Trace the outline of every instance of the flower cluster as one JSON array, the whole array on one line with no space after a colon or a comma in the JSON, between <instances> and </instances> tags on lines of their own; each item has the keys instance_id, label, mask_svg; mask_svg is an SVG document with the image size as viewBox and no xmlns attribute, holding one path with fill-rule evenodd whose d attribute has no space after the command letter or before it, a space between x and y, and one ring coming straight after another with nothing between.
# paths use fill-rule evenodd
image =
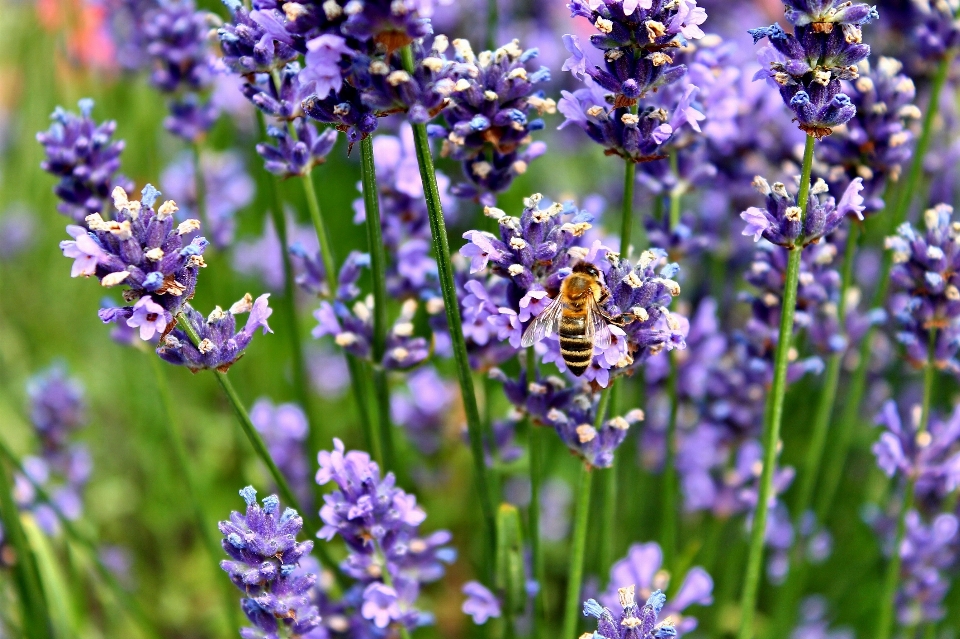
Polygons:
<instances>
[{"instance_id":1,"label":"flower cluster","mask_svg":"<svg viewBox=\"0 0 960 639\"><path fill-rule=\"evenodd\" d=\"M862 43L862 26L878 18L876 8L866 4L847 0L788 0L786 4L785 19L794 26L794 34L788 34L778 24L750 30L755 43L766 37L771 44L761 50L759 56L763 68L756 77L765 78L778 89L784 102L791 109L801 130L820 139L830 134L832 129L849 121L856 113L856 108L842 89L841 80L855 80L859 73L857 64L869 56L871 47Z\"/></svg>"},{"instance_id":2,"label":"flower cluster","mask_svg":"<svg viewBox=\"0 0 960 639\"><path fill-rule=\"evenodd\" d=\"M44 148L46 156L40 167L60 179L54 191L60 200L58 211L79 224L89 215L102 211L114 188L133 189L132 184L123 176L118 174L120 166L120 157L125 145L123 140L113 141L117 122L107 121L99 124L91 118L94 102L88 98L79 101L79 115L57 107L51 116L53 123L48 130L37 134L37 140Z\"/></svg>"},{"instance_id":3,"label":"flower cluster","mask_svg":"<svg viewBox=\"0 0 960 639\"><path fill-rule=\"evenodd\" d=\"M87 448L81 444L71 443L70 438L80 428L86 424L86 415L83 388L77 380L68 378L64 366L56 365L30 379L27 388L30 404L30 419L42 447L37 455L25 456L21 462L28 478L16 475L14 494L18 507L32 512L41 528L49 534L53 534L58 530L59 512L70 519L79 518L82 508L82 492L91 474L92 462ZM42 486L50 497L56 510L48 504L39 502L32 483Z\"/></svg>"},{"instance_id":4,"label":"flower cluster","mask_svg":"<svg viewBox=\"0 0 960 639\"><path fill-rule=\"evenodd\" d=\"M892 300L892 313L901 328L896 337L905 347L909 358L917 367L929 364L955 372L960 372L956 356L960 341L960 248L957 242L960 231L960 225L952 221L953 208L943 203L924 212L924 229L916 229L908 222L897 228L897 234L886 239L886 247L893 251L893 267L890 274L891 282L902 292Z\"/></svg>"},{"instance_id":5,"label":"flower cluster","mask_svg":"<svg viewBox=\"0 0 960 639\"><path fill-rule=\"evenodd\" d=\"M642 162L665 157L662 148L682 125L689 122L695 128L703 115L689 108L694 91L686 90L672 117L662 106L637 104L646 96L680 80L686 72L685 65L674 63L675 52L687 41L701 38L705 35L699 26L706 20L706 12L693 0L637 2L632 0L614 0L592 1L575 0L568 5L573 17L585 17L599 32L590 37L592 46L602 53L604 66L588 65L588 57L576 35L564 35L564 43L571 56L563 66L587 86L573 93L566 92L556 108L568 118L562 126L574 124L583 129L591 139L605 147L606 153L618 155L629 161Z\"/></svg>"},{"instance_id":6,"label":"flower cluster","mask_svg":"<svg viewBox=\"0 0 960 639\"><path fill-rule=\"evenodd\" d=\"M753 183L754 188L767 199L764 208L750 207L739 216L747 223L742 235L753 236L756 242L762 237L771 243L791 249L804 247L828 235L838 228L847 215L854 215L859 219L863 220L864 200L860 194L863 189L862 178L855 178L850 182L838 203L830 194L828 184L820 179L810 186L805 212L798 204L797 195L790 193L781 181L770 185L762 176L755 176Z\"/></svg>"},{"instance_id":7,"label":"flower cluster","mask_svg":"<svg viewBox=\"0 0 960 639\"><path fill-rule=\"evenodd\" d=\"M462 162L464 174L469 183L457 185L454 191L460 197L477 199L485 205L494 205L496 194L506 190L516 176L525 173L531 161L545 152L546 144L532 141L531 133L544 128L543 120L530 118L535 110L539 115L556 112L556 103L535 87L550 81L550 73L546 67L530 68L528 63L538 57L537 49L522 50L517 39L493 51L484 51L476 55L466 40L454 40L455 60L450 76L456 83L450 98L450 105L443 113L443 123L429 127L430 136L444 139L441 154Z\"/></svg>"},{"instance_id":8,"label":"flower cluster","mask_svg":"<svg viewBox=\"0 0 960 639\"><path fill-rule=\"evenodd\" d=\"M190 142L195 142L202 138L212 127L219 113L217 107L202 95L212 87L215 70L215 58L208 36L211 26L210 15L205 11L198 10L192 0L160 0L153 8L138 16L141 43L153 66L150 78L152 85L170 97L170 115L164 122L165 127L172 133Z\"/></svg>"},{"instance_id":9,"label":"flower cluster","mask_svg":"<svg viewBox=\"0 0 960 639\"><path fill-rule=\"evenodd\" d=\"M485 212L499 222L500 237L474 230L463 234L469 242L459 252L470 261L470 272L475 274L488 267L496 277L507 282L506 287L495 282L490 286L466 284L465 291L474 294L460 297L466 322L479 320L497 328L497 337L518 349L524 325L544 311L558 293L561 283L576 263L584 262L596 265L610 294L601 306L609 318L630 317L622 326L610 325L610 345L600 350L584 374L585 379L606 386L615 368L619 374L626 372L648 355L664 349L684 348L681 321L667 310L668 304L681 290L673 279L679 270L676 264L666 263L666 253L656 249L645 251L635 265L611 252L597 240L588 250L582 239L590 227L591 215L572 206L555 203L546 208L539 207L543 196L536 194L524 200L524 210L519 218L509 216L499 209L487 208ZM544 362L554 362L562 371L566 370L557 341L553 338L540 346ZM491 297L492 288L502 294L496 298Z\"/></svg>"},{"instance_id":10,"label":"flower cluster","mask_svg":"<svg viewBox=\"0 0 960 639\"><path fill-rule=\"evenodd\" d=\"M919 424L920 414L919 407L915 407L903 420L895 400L888 400L875 420L884 430L873 447L879 467L890 477L898 476L913 479L918 502L936 512L948 496L960 486L960 409L955 410L946 420L933 415L929 424Z\"/></svg>"},{"instance_id":11,"label":"flower cluster","mask_svg":"<svg viewBox=\"0 0 960 639\"><path fill-rule=\"evenodd\" d=\"M843 189L856 178L862 179L864 185L865 213L876 213L884 208L882 194L888 182L899 179L903 166L911 156L913 135L908 127L909 121L919 119L921 112L913 103L916 91L913 81L902 72L902 64L894 58L880 57L875 66L863 59L858 65L859 78L844 85L844 89L850 97L856 113L843 127L839 127L819 145L817 161L826 165L822 173L836 193Z\"/></svg>"},{"instance_id":12,"label":"flower cluster","mask_svg":"<svg viewBox=\"0 0 960 639\"><path fill-rule=\"evenodd\" d=\"M960 45L960 24L957 19L958 8L955 0L914 0L910 5L913 20L915 24L912 35L912 43L915 49L924 60L939 60L945 57L949 51Z\"/></svg>"},{"instance_id":13,"label":"flower cluster","mask_svg":"<svg viewBox=\"0 0 960 639\"><path fill-rule=\"evenodd\" d=\"M263 506L257 505L255 489L249 486L239 492L247 504L246 513L232 512L229 520L219 522L219 528L224 537L222 547L230 558L221 562L221 566L244 596L241 600L241 607L254 628L243 628L240 635L246 639L282 636L289 632L297 636L306 636L320 625L320 616L317 609L310 602L310 592L316 582L316 574L297 572L299 562L307 558L313 547L313 541L296 542L296 538L303 526L303 520L295 510L288 508L281 513L279 500L274 494L262 500Z\"/></svg>"},{"instance_id":14,"label":"flower cluster","mask_svg":"<svg viewBox=\"0 0 960 639\"><path fill-rule=\"evenodd\" d=\"M189 332L181 326L176 326L161 339L157 352L160 357L171 364L185 366L194 372L201 370L216 370L225 373L242 355L259 327L263 334L272 331L266 321L274 311L268 306L269 293L261 295L254 301L248 292L243 298L235 303L225 313L218 305L206 319L188 304L184 306L181 316L198 338L196 345ZM236 333L236 315L250 313L243 328Z\"/></svg>"},{"instance_id":15,"label":"flower cluster","mask_svg":"<svg viewBox=\"0 0 960 639\"><path fill-rule=\"evenodd\" d=\"M262 397L254 403L249 412L251 421L256 429L260 432L274 462L288 480L301 504L310 504L311 496L308 459L306 454L305 443L309 429L307 417L302 408L297 404L289 403L275 405L267 397Z\"/></svg>"},{"instance_id":16,"label":"flower cluster","mask_svg":"<svg viewBox=\"0 0 960 639\"><path fill-rule=\"evenodd\" d=\"M334 481L338 489L326 495L320 513L324 526L317 536L328 541L339 535L348 546L349 554L340 567L363 585L361 615L380 630L397 623L410 629L429 622L429 618L414 607L421 585L438 580L445 572L444 564L452 563L456 553L448 545L451 539L450 532L439 531L423 537L419 529L427 515L416 503L416 497L396 487L394 474L389 473L381 479L379 466L365 452L346 451L342 442L335 438L333 451L321 451L318 456L319 464L316 480L322 486Z\"/></svg>"},{"instance_id":17,"label":"flower cluster","mask_svg":"<svg viewBox=\"0 0 960 639\"><path fill-rule=\"evenodd\" d=\"M906 532L904 541L899 550L902 559L900 587L896 597L896 608L898 621L905 626L935 623L944 617L944 600L951 587L949 572L955 568L960 550L957 543L960 526L956 515L947 513L937 515L927 525L915 510L906 514Z\"/></svg>"},{"instance_id":18,"label":"flower cluster","mask_svg":"<svg viewBox=\"0 0 960 639\"><path fill-rule=\"evenodd\" d=\"M173 318L193 295L199 269L205 266L202 255L207 245L205 238L197 237L184 247L182 236L199 229L199 222L190 218L174 227L173 215L177 210L176 204L168 199L156 209L152 208L161 193L148 184L142 191L140 201L130 201L123 189L117 186L112 193L117 212L114 220L104 220L100 213L87 215L84 226L68 225L67 232L75 239L59 243L63 254L74 260L70 276L96 276L104 288L125 285L130 288L124 291L124 300L135 304L131 306L101 309L98 316L106 323L124 320L129 327L139 328L141 340L151 340L157 334L162 334L172 322Z\"/></svg>"},{"instance_id":19,"label":"flower cluster","mask_svg":"<svg viewBox=\"0 0 960 639\"><path fill-rule=\"evenodd\" d=\"M336 299L330 301L324 300L313 314L319 323L312 331L313 337L318 339L327 335L333 336L336 343L348 353L363 359L371 358L373 334L373 295L362 298L357 283L364 267L369 267L369 255L353 251L346 259L339 275L339 285ZM430 353L429 345L426 339L414 335L413 319L418 306L416 300L408 299L403 304L400 315L388 333L383 361L379 363L389 370L402 370L411 368L425 361Z\"/></svg>"},{"instance_id":20,"label":"flower cluster","mask_svg":"<svg viewBox=\"0 0 960 639\"><path fill-rule=\"evenodd\" d=\"M662 591L669 587L671 575L663 568L663 555L660 546L655 542L640 544L633 544L628 550L626 556L611 567L608 588L600 596L600 602L611 611L625 610L616 584L633 583L636 590L635 597L642 601L653 595L654 591ZM692 605L707 605L712 604L713 580L703 568L697 566L688 570L672 600L663 607L662 611L674 626L678 636L691 632L697 627L697 619L682 614L686 608ZM639 603L635 600L627 603Z\"/></svg>"},{"instance_id":21,"label":"flower cluster","mask_svg":"<svg viewBox=\"0 0 960 639\"><path fill-rule=\"evenodd\" d=\"M450 413L458 395L449 382L440 377L434 368L425 366L411 373L406 381L407 393L396 393L391 396L391 421L404 429L407 435L416 445L418 450L426 455L433 455L439 450Z\"/></svg>"},{"instance_id":22,"label":"flower cluster","mask_svg":"<svg viewBox=\"0 0 960 639\"><path fill-rule=\"evenodd\" d=\"M593 636L604 639L665 639L677 636L677 629L673 626L671 618L658 623L658 617L666 602L666 595L659 589L650 594L642 608L637 604L634 584L617 590L618 600L623 612L616 615L608 608L600 605L596 600L590 599L585 602L583 608L583 615L598 618L598 627Z\"/></svg>"}]
</instances>

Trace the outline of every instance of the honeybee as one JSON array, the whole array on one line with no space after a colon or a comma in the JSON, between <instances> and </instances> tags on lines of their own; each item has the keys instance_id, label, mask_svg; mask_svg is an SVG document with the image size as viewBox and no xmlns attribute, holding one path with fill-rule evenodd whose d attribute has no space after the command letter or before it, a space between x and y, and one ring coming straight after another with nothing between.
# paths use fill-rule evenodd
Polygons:
<instances>
[{"instance_id":1,"label":"honeybee","mask_svg":"<svg viewBox=\"0 0 960 639\"><path fill-rule=\"evenodd\" d=\"M528 348L548 335L558 334L562 358L571 372L576 376L582 375L591 363L595 346L605 349L609 347L612 339L609 325L623 326L625 315L614 319L599 306L609 297L609 292L601 282L599 269L591 263L580 262L572 269L572 273L561 282L559 293L552 303L538 315L522 335L521 345Z\"/></svg>"}]
</instances>

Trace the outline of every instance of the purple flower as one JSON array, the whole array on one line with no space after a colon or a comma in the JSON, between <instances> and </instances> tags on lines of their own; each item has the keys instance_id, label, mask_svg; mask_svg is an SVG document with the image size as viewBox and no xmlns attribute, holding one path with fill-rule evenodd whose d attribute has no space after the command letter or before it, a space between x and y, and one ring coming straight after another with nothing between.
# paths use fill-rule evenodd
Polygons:
<instances>
[{"instance_id":1,"label":"purple flower","mask_svg":"<svg viewBox=\"0 0 960 639\"><path fill-rule=\"evenodd\" d=\"M163 334L168 324L165 309L153 301L150 296L144 296L139 299L133 307L133 312L131 317L127 319L126 326L139 329L140 338L145 341L151 341L155 334Z\"/></svg>"},{"instance_id":2,"label":"purple flower","mask_svg":"<svg viewBox=\"0 0 960 639\"><path fill-rule=\"evenodd\" d=\"M615 616L610 609L602 606L594 599L587 600L583 607L583 615L598 618L598 627L593 636L605 639L663 639L676 636L677 632L670 619L658 623L658 617L666 601L666 595L659 589L650 594L642 608L637 604L634 585L618 588L618 599L623 611Z\"/></svg>"},{"instance_id":3,"label":"purple flower","mask_svg":"<svg viewBox=\"0 0 960 639\"><path fill-rule=\"evenodd\" d=\"M493 593L477 581L471 581L464 584L462 591L467 597L462 606L463 613L471 616L475 624L483 626L489 618L499 618L501 614L500 603Z\"/></svg>"},{"instance_id":4,"label":"purple flower","mask_svg":"<svg viewBox=\"0 0 960 639\"><path fill-rule=\"evenodd\" d=\"M306 42L307 52L305 58L305 67L299 75L299 81L304 90L309 94L314 94L320 99L324 99L332 92L339 92L343 84L343 72L340 66L340 61L342 56L351 54L352 49L348 47L344 38L331 34L324 34Z\"/></svg>"},{"instance_id":5,"label":"purple flower","mask_svg":"<svg viewBox=\"0 0 960 639\"><path fill-rule=\"evenodd\" d=\"M108 258L94 238L84 227L69 224L66 228L69 235L76 239L69 241L60 241L60 247L64 256L75 260L71 269L71 277L77 277L81 275L85 277L95 275L97 267L101 261Z\"/></svg>"},{"instance_id":6,"label":"purple flower","mask_svg":"<svg viewBox=\"0 0 960 639\"><path fill-rule=\"evenodd\" d=\"M262 634L255 634L249 629L240 630L243 637L295 635L306 636L320 625L320 617L317 609L311 602L310 592L317 580L316 574L297 572L298 562L307 558L313 546L313 541L297 542L296 538L303 526L303 520L294 509L288 508L281 513L278 498L274 495L264 498L262 508L256 501L256 491L250 485L239 492L248 505L245 514L232 512L229 520L219 522L218 527L223 536L222 547L230 558L221 562L222 569L229 574L231 581L246 595L241 600L241 606L248 619Z\"/></svg>"},{"instance_id":7,"label":"purple flower","mask_svg":"<svg viewBox=\"0 0 960 639\"><path fill-rule=\"evenodd\" d=\"M297 56L293 34L276 28L284 26L278 10L266 2L258 1L253 3L253 11L244 8L240 2L227 3L231 13L231 20L218 29L218 35L225 65L237 73L244 74L258 72L262 73L281 68Z\"/></svg>"},{"instance_id":8,"label":"purple flower","mask_svg":"<svg viewBox=\"0 0 960 639\"><path fill-rule=\"evenodd\" d=\"M206 320L188 304L184 306L181 321L189 322L201 341L195 346L184 329L176 327L162 339L157 349L157 354L169 363L188 367L193 372L206 369L214 369L225 372L242 356L258 327L265 334L272 331L266 322L273 311L268 305L269 294L263 294L254 301L249 293L224 312L220 307L216 307ZM245 326L236 333L236 315L249 313Z\"/></svg>"},{"instance_id":9,"label":"purple flower","mask_svg":"<svg viewBox=\"0 0 960 639\"><path fill-rule=\"evenodd\" d=\"M956 356L960 343L960 250L956 240L960 232L952 219L953 208L943 203L924 212L924 229L915 228L908 222L897 228L897 235L887 237L886 248L893 251L893 267L891 271L891 281L900 293L893 299L892 315L901 327L896 337L906 348L908 359L916 366L927 365L929 340L932 331L934 340L933 366L956 373L960 371Z\"/></svg>"},{"instance_id":10,"label":"purple flower","mask_svg":"<svg viewBox=\"0 0 960 639\"><path fill-rule=\"evenodd\" d=\"M960 524L953 513L938 514L927 524L916 511L910 511L906 517L906 535L899 549L902 560L900 584L896 597L897 620L906 627L927 623L935 623L943 618L945 613L943 602L951 586L948 574L956 564L958 557L957 541Z\"/></svg>"},{"instance_id":11,"label":"purple flower","mask_svg":"<svg viewBox=\"0 0 960 639\"><path fill-rule=\"evenodd\" d=\"M641 601L651 596L655 590L667 589L670 576L661 569L663 561L662 551L657 543L651 542L644 544L633 544L629 549L625 558L621 559L612 566L607 590L599 596L601 603L612 611L622 611L624 606L616 585L626 583L633 583L637 589L636 595ZM708 605L712 603L713 580L703 568L693 567L685 576L672 601L662 609L675 626L677 636L693 631L696 627L698 620L680 615L690 605ZM626 603L636 604L638 600L634 599Z\"/></svg>"},{"instance_id":12,"label":"purple flower","mask_svg":"<svg viewBox=\"0 0 960 639\"><path fill-rule=\"evenodd\" d=\"M394 392L391 397L391 415L392 421L406 430L408 436L414 441L421 452L428 455L436 453L439 449L451 409L455 404L457 394L448 381L440 377L434 367L424 366L415 370L408 376L406 392Z\"/></svg>"},{"instance_id":13,"label":"purple flower","mask_svg":"<svg viewBox=\"0 0 960 639\"><path fill-rule=\"evenodd\" d=\"M771 185L762 177L756 175L752 186L768 199L764 208L750 207L740 215L747 224L742 234L753 237L756 242L762 237L771 243L790 248L806 246L833 232L850 213L863 220L864 201L860 193L863 189L862 178L852 180L838 203L829 193L829 186L821 179L811 185L806 214L797 204L796 196L788 192L786 186L779 181Z\"/></svg>"},{"instance_id":14,"label":"purple flower","mask_svg":"<svg viewBox=\"0 0 960 639\"><path fill-rule=\"evenodd\" d=\"M913 479L916 493L922 504L933 505L942 503L960 484L960 454L957 450L957 444L960 439L960 409L956 409L947 419L935 415L931 417L929 426L917 423L920 417L918 410L910 411L908 420L903 420L896 402L890 399L876 417L877 424L885 429L873 447L878 465L888 477L899 476Z\"/></svg>"},{"instance_id":15,"label":"purple flower","mask_svg":"<svg viewBox=\"0 0 960 639\"><path fill-rule=\"evenodd\" d=\"M60 179L54 190L60 201L58 211L79 224L89 215L102 211L113 189L118 186L128 190L133 188L128 179L117 173L120 166L120 155L125 146L125 142L112 140L116 127L116 122L110 120L98 125L91 117L94 102L87 98L79 102L80 115L57 108L51 116L53 123L47 131L38 133L36 139L43 146L46 156L40 167Z\"/></svg>"},{"instance_id":16,"label":"purple flower","mask_svg":"<svg viewBox=\"0 0 960 639\"><path fill-rule=\"evenodd\" d=\"M377 627L386 627L394 622L412 628L425 622L426 618L414 607L422 584L439 580L445 572L444 564L452 563L455 557L453 549L447 546L452 536L444 530L422 537L419 530L427 514L416 504L416 497L396 487L394 474L389 473L381 479L379 466L361 451L346 451L342 442L335 438L333 451L321 451L318 455L319 469L315 477L320 486L335 482L337 489L325 496L320 515L324 525L317 536L328 541L339 535L347 545L350 553L340 566L342 570L365 585L362 608L363 617L373 621ZM385 571L390 580L384 578Z\"/></svg>"},{"instance_id":17,"label":"purple flower","mask_svg":"<svg viewBox=\"0 0 960 639\"><path fill-rule=\"evenodd\" d=\"M267 135L272 139L273 144L263 143L257 144L257 151L264 160L264 168L274 174L282 177L303 176L308 175L314 166L323 163L337 141L337 131L330 128L319 134L314 125L301 117L294 121L293 135L286 127L270 126L267 130Z\"/></svg>"},{"instance_id":18,"label":"purple flower","mask_svg":"<svg viewBox=\"0 0 960 639\"><path fill-rule=\"evenodd\" d=\"M309 465L304 445L308 434L309 426L307 417L302 408L296 404L288 403L275 405L265 396L255 402L250 410L251 421L263 437L271 456L285 477L289 480L301 503L308 504L311 500L311 490L309 482Z\"/></svg>"}]
</instances>

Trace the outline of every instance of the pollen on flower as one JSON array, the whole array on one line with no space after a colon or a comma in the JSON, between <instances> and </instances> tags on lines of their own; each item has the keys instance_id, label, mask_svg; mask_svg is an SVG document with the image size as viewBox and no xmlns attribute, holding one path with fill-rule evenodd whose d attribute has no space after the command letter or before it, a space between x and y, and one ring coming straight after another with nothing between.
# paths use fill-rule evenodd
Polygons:
<instances>
[{"instance_id":1,"label":"pollen on flower","mask_svg":"<svg viewBox=\"0 0 960 639\"><path fill-rule=\"evenodd\" d=\"M201 225L200 221L196 219L189 219L180 223L177 228L177 235L184 235L200 229Z\"/></svg>"},{"instance_id":2,"label":"pollen on flower","mask_svg":"<svg viewBox=\"0 0 960 639\"><path fill-rule=\"evenodd\" d=\"M591 441L596 437L597 433L596 429L592 426L588 424L582 424L576 428L576 433L582 445Z\"/></svg>"}]
</instances>

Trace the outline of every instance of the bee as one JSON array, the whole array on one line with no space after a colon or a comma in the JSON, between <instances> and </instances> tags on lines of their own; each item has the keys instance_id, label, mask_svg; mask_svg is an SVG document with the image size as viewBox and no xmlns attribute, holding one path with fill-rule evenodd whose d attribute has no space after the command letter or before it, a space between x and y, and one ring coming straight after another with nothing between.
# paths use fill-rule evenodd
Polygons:
<instances>
[{"instance_id":1,"label":"bee","mask_svg":"<svg viewBox=\"0 0 960 639\"><path fill-rule=\"evenodd\" d=\"M601 282L599 269L591 263L580 262L572 269L572 273L561 282L559 293L550 305L540 313L525 331L521 341L522 347L528 347L548 336L558 333L562 358L568 368L576 377L582 375L592 361L595 346L605 349L611 345L610 324L620 326L624 324L624 315L614 319L602 309L601 305L609 296L609 292Z\"/></svg>"}]
</instances>

